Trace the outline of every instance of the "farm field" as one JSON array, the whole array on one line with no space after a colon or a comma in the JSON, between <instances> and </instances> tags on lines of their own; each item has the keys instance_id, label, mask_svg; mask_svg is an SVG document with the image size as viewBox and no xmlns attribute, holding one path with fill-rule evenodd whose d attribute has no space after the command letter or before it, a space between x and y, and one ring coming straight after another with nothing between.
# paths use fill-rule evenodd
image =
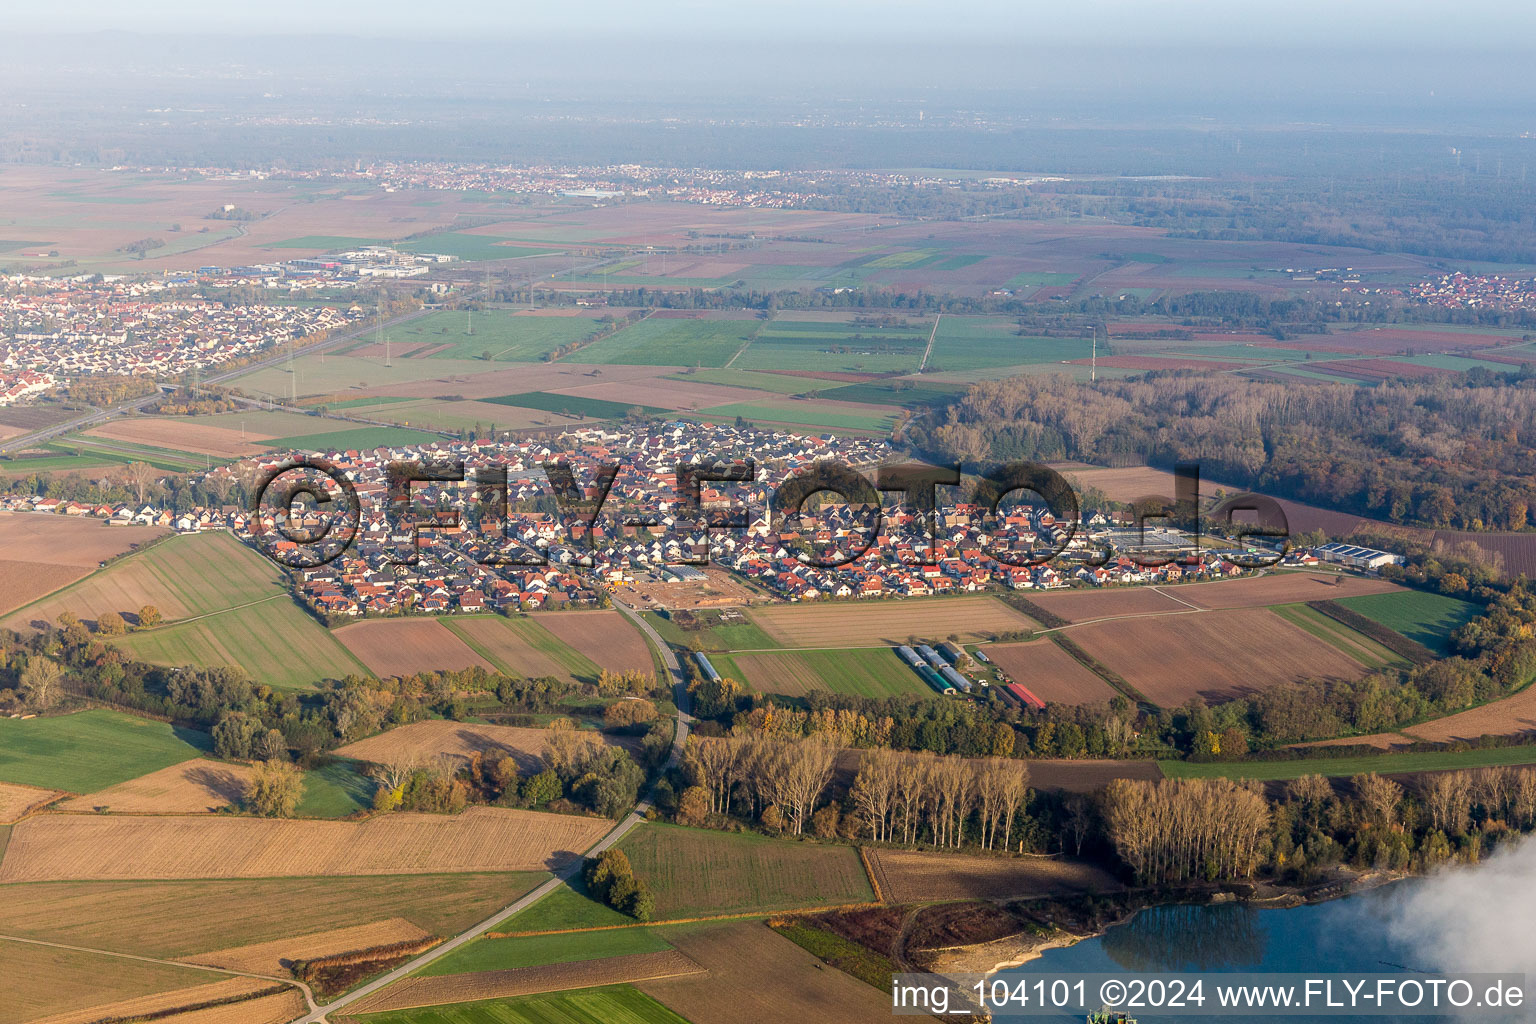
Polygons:
<instances>
[{"instance_id":1,"label":"farm field","mask_svg":"<svg viewBox=\"0 0 1536 1024\"><path fill-rule=\"evenodd\" d=\"M215 976L194 969L125 960L81 951L58 949L0 939L0 1024L18 1024L35 1019L179 989L190 989L209 982Z\"/></svg>"},{"instance_id":2,"label":"farm field","mask_svg":"<svg viewBox=\"0 0 1536 1024\"><path fill-rule=\"evenodd\" d=\"M495 671L494 666L474 651L438 618L411 617L370 620L351 624L334 631L333 636L372 672L382 678L479 666L488 671Z\"/></svg>"},{"instance_id":3,"label":"farm field","mask_svg":"<svg viewBox=\"0 0 1536 1024\"><path fill-rule=\"evenodd\" d=\"M1330 757L1268 762L1158 762L1164 774L1173 778L1204 778L1221 777L1270 781L1289 780L1312 774L1336 777L1346 777L1364 773L1401 774L1429 771L1458 770L1504 765L1536 765L1536 746L1518 746L1453 752L1402 752L1354 757Z\"/></svg>"},{"instance_id":4,"label":"farm field","mask_svg":"<svg viewBox=\"0 0 1536 1024\"><path fill-rule=\"evenodd\" d=\"M1365 635L1303 604L1275 606L1271 608L1274 613L1330 644L1371 670L1393 667L1408 667L1408 661Z\"/></svg>"},{"instance_id":5,"label":"farm field","mask_svg":"<svg viewBox=\"0 0 1536 1024\"><path fill-rule=\"evenodd\" d=\"M1124 886L1106 871L1089 864L1044 857L987 857L945 853L869 848L866 852L886 900L897 904L951 900L995 900L1069 893L1103 893L1121 890Z\"/></svg>"},{"instance_id":6,"label":"farm field","mask_svg":"<svg viewBox=\"0 0 1536 1024\"><path fill-rule=\"evenodd\" d=\"M634 919L610 908L589 895L579 873L553 891L507 921L502 927L501 934L535 933L634 925Z\"/></svg>"},{"instance_id":7,"label":"farm field","mask_svg":"<svg viewBox=\"0 0 1536 1024\"><path fill-rule=\"evenodd\" d=\"M309 688L326 679L339 679L368 670L328 631L282 593L269 599L189 621L132 633L114 640L114 645L133 657L152 664L206 667L222 666L241 669L254 681L280 688Z\"/></svg>"},{"instance_id":8,"label":"farm field","mask_svg":"<svg viewBox=\"0 0 1536 1024\"><path fill-rule=\"evenodd\" d=\"M337 431L327 431L272 439L263 446L268 451L327 452L355 450L361 451L393 446L426 445L444 439L435 433L403 426L359 426Z\"/></svg>"},{"instance_id":9,"label":"farm field","mask_svg":"<svg viewBox=\"0 0 1536 1024\"><path fill-rule=\"evenodd\" d=\"M0 886L0 933L164 958L191 958L209 951L293 939L296 921L322 921L334 928L360 926L400 918L429 934L453 935L469 927L549 877L543 870L536 872L214 880L20 883Z\"/></svg>"},{"instance_id":10,"label":"farm field","mask_svg":"<svg viewBox=\"0 0 1536 1024\"><path fill-rule=\"evenodd\" d=\"M281 1024L303 1014L305 1003L297 988L261 979L245 978L226 978L194 986L33 1019L29 1024L88 1024L105 1020L159 1020L174 1024ZM204 978L217 978L218 974L202 972ZM216 1004L198 1009L189 1008L210 1002Z\"/></svg>"},{"instance_id":11,"label":"farm field","mask_svg":"<svg viewBox=\"0 0 1536 1024\"><path fill-rule=\"evenodd\" d=\"M0 512L0 560L17 560L94 569L104 560L115 557L168 533L164 528L151 526L109 527L100 519L40 513Z\"/></svg>"},{"instance_id":12,"label":"farm field","mask_svg":"<svg viewBox=\"0 0 1536 1024\"><path fill-rule=\"evenodd\" d=\"M1085 651L1152 701L1164 707L1175 707L1198 695L1209 701L1219 701L1305 678L1357 679L1365 673L1362 665L1327 643L1264 608L1242 608L1195 614L1120 619L1074 627L1069 634Z\"/></svg>"},{"instance_id":13,"label":"farm field","mask_svg":"<svg viewBox=\"0 0 1536 1024\"><path fill-rule=\"evenodd\" d=\"M1108 703L1117 693L1104 679L1072 657L1067 651L1047 638L1030 642L986 645L984 650L990 660L1013 681L1022 684L1042 700L1049 702L1082 705Z\"/></svg>"},{"instance_id":14,"label":"farm field","mask_svg":"<svg viewBox=\"0 0 1536 1024\"><path fill-rule=\"evenodd\" d=\"M604 820L475 806L456 816L398 813L361 822L210 817L156 816L152 817L45 815L15 825L5 859L0 865L0 881L175 879L380 874L537 871L580 854L610 827Z\"/></svg>"},{"instance_id":15,"label":"farm field","mask_svg":"<svg viewBox=\"0 0 1536 1024\"><path fill-rule=\"evenodd\" d=\"M240 801L253 769L243 764L218 762L202 758L196 758L62 802L57 809L87 814L102 808L119 813L202 813L235 806Z\"/></svg>"},{"instance_id":16,"label":"farm field","mask_svg":"<svg viewBox=\"0 0 1536 1024\"><path fill-rule=\"evenodd\" d=\"M1358 597L1347 597L1340 600L1340 604L1420 643L1443 656L1450 653L1449 636L1483 611L1479 605L1452 597L1420 591L1395 590L1391 592Z\"/></svg>"},{"instance_id":17,"label":"farm field","mask_svg":"<svg viewBox=\"0 0 1536 1024\"><path fill-rule=\"evenodd\" d=\"M84 437L151 446L179 452L205 455L220 459L236 459L259 454L267 449L264 436L252 433L248 434L231 427L192 424L179 417L135 417L115 419L84 433Z\"/></svg>"},{"instance_id":18,"label":"farm field","mask_svg":"<svg viewBox=\"0 0 1536 1024\"><path fill-rule=\"evenodd\" d=\"M1089 358L1092 353L1092 342L1089 338L1019 337L1016 326L1006 318L989 318L946 315L940 319L927 367L936 371L960 371L1027 364L1060 363Z\"/></svg>"},{"instance_id":19,"label":"farm field","mask_svg":"<svg viewBox=\"0 0 1536 1024\"><path fill-rule=\"evenodd\" d=\"M18 719L0 718L0 781L74 793L90 793L198 757L211 742L206 734L103 709L94 709L61 716Z\"/></svg>"},{"instance_id":20,"label":"farm field","mask_svg":"<svg viewBox=\"0 0 1536 1024\"><path fill-rule=\"evenodd\" d=\"M668 616L647 610L644 614L647 622L668 642L688 646L691 641L698 642L703 650L710 652L735 650L746 651L775 649L780 645L751 620L723 622L709 611L697 613L704 624L697 630L684 630ZM669 607L677 607L667 596Z\"/></svg>"},{"instance_id":21,"label":"farm field","mask_svg":"<svg viewBox=\"0 0 1536 1024\"><path fill-rule=\"evenodd\" d=\"M804 1024L835 1019L840 1024L889 1024L891 1017L890 996L838 970L826 968L816 957L756 920L667 929L661 933L681 951L709 971L706 975L640 983L639 988L695 1024L739 1024L742 1020L762 1024Z\"/></svg>"},{"instance_id":22,"label":"farm field","mask_svg":"<svg viewBox=\"0 0 1536 1024\"><path fill-rule=\"evenodd\" d=\"M426 977L579 962L613 957L666 951L672 947L653 930L648 928L625 928L603 931L577 932L539 936L480 938L452 952L422 969L415 976Z\"/></svg>"},{"instance_id":23,"label":"farm field","mask_svg":"<svg viewBox=\"0 0 1536 1024\"><path fill-rule=\"evenodd\" d=\"M619 845L630 858L637 878L644 878L656 894L656 919L869 902L874 898L856 850L845 846L826 846L653 823L626 836Z\"/></svg>"},{"instance_id":24,"label":"farm field","mask_svg":"<svg viewBox=\"0 0 1536 1024\"><path fill-rule=\"evenodd\" d=\"M33 809L47 803L60 795L57 791L48 789L4 783L0 783L0 824L12 823Z\"/></svg>"},{"instance_id":25,"label":"farm field","mask_svg":"<svg viewBox=\"0 0 1536 1024\"><path fill-rule=\"evenodd\" d=\"M1165 592L1180 600L1208 609L1240 609L1319 600L1340 600L1359 596L1396 593L1403 589L1386 581L1339 574L1338 573L1298 572L1272 572L1263 576L1166 587Z\"/></svg>"},{"instance_id":26,"label":"farm field","mask_svg":"<svg viewBox=\"0 0 1536 1024\"><path fill-rule=\"evenodd\" d=\"M1118 616L1181 612L1189 610L1187 605L1182 604L1156 588L1144 586L1062 591L1027 595L1030 601L1070 622L1077 623L1103 618Z\"/></svg>"},{"instance_id":27,"label":"farm field","mask_svg":"<svg viewBox=\"0 0 1536 1024\"><path fill-rule=\"evenodd\" d=\"M886 434L894 427L896 410L891 408L833 401L823 398L812 401L792 398L776 399L767 398L761 401L732 403L698 410L696 417L705 421L733 420L738 417L754 423L759 422L807 427L816 430L851 430Z\"/></svg>"},{"instance_id":28,"label":"farm field","mask_svg":"<svg viewBox=\"0 0 1536 1024\"><path fill-rule=\"evenodd\" d=\"M485 398L485 403L545 412L571 418L620 419L628 415L632 409L637 408L649 415L665 412L664 408L637 403L628 403L575 394L544 392L525 392Z\"/></svg>"},{"instance_id":29,"label":"farm field","mask_svg":"<svg viewBox=\"0 0 1536 1024\"><path fill-rule=\"evenodd\" d=\"M702 382L685 373L676 377L653 378L640 382L617 381L575 385L553 389L553 393L577 397L604 399L628 407L648 405L680 410L691 410L733 402L776 398L775 393L743 387L730 387Z\"/></svg>"},{"instance_id":30,"label":"farm field","mask_svg":"<svg viewBox=\"0 0 1536 1024\"><path fill-rule=\"evenodd\" d=\"M1507 697L1452 715L1402 729L1404 733L1415 739L1445 742L1461 739L1474 739L1483 735L1506 735L1536 730L1536 687L1528 684L1525 688Z\"/></svg>"},{"instance_id":31,"label":"farm field","mask_svg":"<svg viewBox=\"0 0 1536 1024\"><path fill-rule=\"evenodd\" d=\"M545 729L431 720L408 724L342 747L335 752L338 756L376 762L392 757L405 756L427 758L443 755L467 759L475 753L503 752L514 757L523 772L540 765L548 733ZM618 744L626 746L635 741L621 737ZM615 739L593 731L609 743Z\"/></svg>"},{"instance_id":32,"label":"farm field","mask_svg":"<svg viewBox=\"0 0 1536 1024\"><path fill-rule=\"evenodd\" d=\"M584 990L500 998L501 989L521 987L530 992L537 989L540 979L532 973L516 979L503 979L500 985L490 979L478 979L484 990L471 987L477 982L466 982L456 999L474 998L484 992L483 1000L440 1005L429 995L417 997L431 1000L422 1008L369 1013L370 1008L392 998L411 999L410 993L395 994L417 980L410 978L359 1004L365 1024L687 1024L691 1023L634 988L620 984L622 976L605 982L597 971L563 972L570 976L560 988L579 988ZM417 987L433 989L453 999L452 986L433 983L423 978ZM591 985L615 985L593 988L574 983L589 979ZM543 973L553 978L553 971Z\"/></svg>"},{"instance_id":33,"label":"farm field","mask_svg":"<svg viewBox=\"0 0 1536 1024\"><path fill-rule=\"evenodd\" d=\"M1032 620L990 596L963 596L959 597L824 605L779 605L754 609L747 614L769 635L788 647L844 647L856 644L897 646L906 643L911 636L942 640L952 634L966 641L990 638L993 634L1036 628Z\"/></svg>"},{"instance_id":34,"label":"farm field","mask_svg":"<svg viewBox=\"0 0 1536 1024\"><path fill-rule=\"evenodd\" d=\"M766 693L802 696L818 690L872 697L891 696L906 693L930 693L930 687L888 647L867 649L789 651L711 656L712 663L722 674L745 682L755 690Z\"/></svg>"},{"instance_id":35,"label":"farm field","mask_svg":"<svg viewBox=\"0 0 1536 1024\"><path fill-rule=\"evenodd\" d=\"M287 971L286 960L310 959L403 942L429 939L431 934L402 918L392 918L361 925L345 927L202 953L186 958L188 962L246 972L283 976Z\"/></svg>"},{"instance_id":36,"label":"farm field","mask_svg":"<svg viewBox=\"0 0 1536 1024\"><path fill-rule=\"evenodd\" d=\"M559 642L590 660L599 667L614 672L629 670L648 672L654 668L649 644L627 617L617 611L599 609L595 610L556 611L537 613L528 621L546 630Z\"/></svg>"},{"instance_id":37,"label":"farm field","mask_svg":"<svg viewBox=\"0 0 1536 1024\"><path fill-rule=\"evenodd\" d=\"M154 605L166 621L217 612L284 594L280 572L270 560L225 533L203 533L173 537L121 560L67 588L19 610L0 621L0 626L22 630L35 621L53 622L66 609L89 623L105 611L117 611L132 624L143 605Z\"/></svg>"},{"instance_id":38,"label":"farm field","mask_svg":"<svg viewBox=\"0 0 1536 1024\"><path fill-rule=\"evenodd\" d=\"M682 367L697 366L722 367L755 336L760 325L757 321L734 321L651 317L623 329L611 336L581 349L576 357L582 362L604 364L655 365Z\"/></svg>"},{"instance_id":39,"label":"farm field","mask_svg":"<svg viewBox=\"0 0 1536 1024\"><path fill-rule=\"evenodd\" d=\"M76 566L8 559L0 561L0 603L0 615L46 596L84 577L89 570Z\"/></svg>"},{"instance_id":40,"label":"farm field","mask_svg":"<svg viewBox=\"0 0 1536 1024\"><path fill-rule=\"evenodd\" d=\"M503 673L528 678L553 677L572 681L595 682L599 674L597 667L582 654L565 645L531 618L485 614L442 619L443 625L475 654ZM650 660L647 654L644 664L649 667Z\"/></svg>"}]
</instances>

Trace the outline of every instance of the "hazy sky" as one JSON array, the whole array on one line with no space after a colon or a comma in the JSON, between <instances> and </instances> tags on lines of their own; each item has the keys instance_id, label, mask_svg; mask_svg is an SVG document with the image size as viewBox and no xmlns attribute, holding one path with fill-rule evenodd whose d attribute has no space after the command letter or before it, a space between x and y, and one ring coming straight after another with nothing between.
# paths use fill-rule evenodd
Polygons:
<instances>
[{"instance_id":1,"label":"hazy sky","mask_svg":"<svg viewBox=\"0 0 1536 1024\"><path fill-rule=\"evenodd\" d=\"M1442 0L1294 0L1261 4L1245 0L1087 0L1069 3L1019 3L1015 0L970 0L964 3L911 0L773 0L755 5L725 0L569 0L555 5L499 0L331 0L266 0L256 3L191 0L51 0L47 3L0 4L0 31L75 32L107 29L150 32L339 33L396 36L515 36L537 33L564 35L594 33L699 34L732 36L855 33L908 37L971 36L988 42L1004 37L1026 46L1059 42L1158 45L1185 43L1233 46L1492 48L1528 47L1536 26L1536 6L1523 0L1505 0L1448 8Z\"/></svg>"}]
</instances>

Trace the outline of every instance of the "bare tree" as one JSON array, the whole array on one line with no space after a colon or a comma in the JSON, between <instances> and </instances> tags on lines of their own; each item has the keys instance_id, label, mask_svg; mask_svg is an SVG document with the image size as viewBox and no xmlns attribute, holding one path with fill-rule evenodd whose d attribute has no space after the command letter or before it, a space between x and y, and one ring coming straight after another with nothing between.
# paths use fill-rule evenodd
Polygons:
<instances>
[{"instance_id":1,"label":"bare tree","mask_svg":"<svg viewBox=\"0 0 1536 1024\"><path fill-rule=\"evenodd\" d=\"M129 464L126 468L128 478L135 488L138 503L141 507L145 500L145 494L148 487L155 479L155 469L147 463L140 461L136 461Z\"/></svg>"},{"instance_id":2,"label":"bare tree","mask_svg":"<svg viewBox=\"0 0 1536 1024\"><path fill-rule=\"evenodd\" d=\"M1430 815L1432 827L1453 836L1465 832L1470 820L1470 800L1473 782L1467 772L1440 772L1427 775L1423 789L1425 803Z\"/></svg>"},{"instance_id":3,"label":"bare tree","mask_svg":"<svg viewBox=\"0 0 1536 1024\"><path fill-rule=\"evenodd\" d=\"M400 791L423 766L423 759L416 755L408 753L401 753L383 761L371 763L368 767L368 773L386 789L392 791Z\"/></svg>"},{"instance_id":4,"label":"bare tree","mask_svg":"<svg viewBox=\"0 0 1536 1024\"><path fill-rule=\"evenodd\" d=\"M33 656L28 658L19 678L19 688L31 706L40 710L50 708L58 701L64 669L59 663L43 656Z\"/></svg>"},{"instance_id":5,"label":"bare tree","mask_svg":"<svg viewBox=\"0 0 1536 1024\"><path fill-rule=\"evenodd\" d=\"M1366 809L1373 823L1380 825L1390 825L1397 821L1397 812L1402 796L1402 788L1396 783L1373 773L1354 776L1352 783L1362 804Z\"/></svg>"}]
</instances>

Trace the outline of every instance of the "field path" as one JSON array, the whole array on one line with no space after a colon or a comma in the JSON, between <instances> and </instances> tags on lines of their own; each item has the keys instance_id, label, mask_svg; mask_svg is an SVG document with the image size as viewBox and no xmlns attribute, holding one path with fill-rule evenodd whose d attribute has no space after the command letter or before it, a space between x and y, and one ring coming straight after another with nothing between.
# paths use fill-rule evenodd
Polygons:
<instances>
[{"instance_id":1,"label":"field path","mask_svg":"<svg viewBox=\"0 0 1536 1024\"><path fill-rule=\"evenodd\" d=\"M15 942L63 950L202 971L229 976L242 977L275 982L294 986L302 992L308 1006L313 1010L316 1006L310 986L296 979L233 970L178 960L156 958L139 955L8 935L0 935L0 942Z\"/></svg>"},{"instance_id":2,"label":"field path","mask_svg":"<svg viewBox=\"0 0 1536 1024\"><path fill-rule=\"evenodd\" d=\"M583 860L575 860L547 881L490 917L401 966L323 1006L318 1006L309 998L310 1013L293 1024L322 1024L330 1013L338 1011L410 975L430 963L459 948L550 894L582 871ZM688 711L686 677L675 655L651 626L636 611L615 600L614 607L631 620L656 647L673 677L678 717L669 761L660 769L657 778L662 777L681 761L692 718ZM643 822L654 801L654 788L644 795L637 805L596 844L586 851L586 856L594 856L612 847Z\"/></svg>"}]
</instances>

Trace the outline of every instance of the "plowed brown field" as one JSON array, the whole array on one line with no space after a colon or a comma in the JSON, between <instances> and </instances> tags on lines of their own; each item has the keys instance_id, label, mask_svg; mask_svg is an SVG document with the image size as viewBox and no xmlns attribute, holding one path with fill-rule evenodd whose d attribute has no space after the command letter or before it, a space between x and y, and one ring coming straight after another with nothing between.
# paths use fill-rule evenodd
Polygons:
<instances>
[{"instance_id":1,"label":"plowed brown field","mask_svg":"<svg viewBox=\"0 0 1536 1024\"><path fill-rule=\"evenodd\" d=\"M644 639L628 619L620 613L612 610L564 611L539 613L533 617L533 621L602 668L617 672L628 670L650 672L654 669L650 651Z\"/></svg>"},{"instance_id":2,"label":"plowed brown field","mask_svg":"<svg viewBox=\"0 0 1536 1024\"><path fill-rule=\"evenodd\" d=\"M49 514L0 512L0 559L10 559L94 568L102 561L169 532L159 527L131 526L111 527L99 519Z\"/></svg>"},{"instance_id":3,"label":"plowed brown field","mask_svg":"<svg viewBox=\"0 0 1536 1024\"><path fill-rule=\"evenodd\" d=\"M87 879L241 878L544 870L563 864L592 845L611 826L604 820L477 806L456 816L398 813L361 822L165 816L42 815L16 825L0 873L0 882Z\"/></svg>"},{"instance_id":4,"label":"plowed brown field","mask_svg":"<svg viewBox=\"0 0 1536 1024\"><path fill-rule=\"evenodd\" d=\"M1028 643L988 645L985 649L986 655L1014 681L1020 683L1044 701L1072 704L1107 703L1117 693L1107 682L1073 658L1057 644L1045 638Z\"/></svg>"},{"instance_id":5,"label":"plowed brown field","mask_svg":"<svg viewBox=\"0 0 1536 1024\"><path fill-rule=\"evenodd\" d=\"M1069 893L1118 891L1124 886L1102 869L1081 863L1042 857L1017 858L972 856L872 848L865 850L887 901L899 903L970 899L1000 899Z\"/></svg>"},{"instance_id":6,"label":"plowed brown field","mask_svg":"<svg viewBox=\"0 0 1536 1024\"><path fill-rule=\"evenodd\" d=\"M1227 609L1250 608L1318 600L1334 600L1347 597L1393 592L1401 588L1387 581L1342 575L1325 571L1275 572L1262 576L1170 587L1164 591L1173 597L1206 609Z\"/></svg>"},{"instance_id":7,"label":"plowed brown field","mask_svg":"<svg viewBox=\"0 0 1536 1024\"><path fill-rule=\"evenodd\" d=\"M1167 708L1181 705L1196 695L1213 702L1307 678L1357 679L1366 671L1358 662L1264 608L1241 608L1203 613L1117 619L1072 628L1069 635L1091 655L1154 702Z\"/></svg>"},{"instance_id":8,"label":"plowed brown field","mask_svg":"<svg viewBox=\"0 0 1536 1024\"><path fill-rule=\"evenodd\" d=\"M345 626L335 631L334 636L377 675L383 678L452 669L462 669L476 664L490 672L495 669L436 619L420 617L372 620Z\"/></svg>"},{"instance_id":9,"label":"plowed brown field","mask_svg":"<svg viewBox=\"0 0 1536 1024\"><path fill-rule=\"evenodd\" d=\"M212 981L207 984L188 987L52 1015L32 1020L28 1024L87 1024L109 1018L132 1018L161 1013L167 1010L218 1000L235 998L273 987L273 982L257 979L235 977ZM165 1019L180 1020L182 1015L174 1015Z\"/></svg>"},{"instance_id":10,"label":"plowed brown field","mask_svg":"<svg viewBox=\"0 0 1536 1024\"><path fill-rule=\"evenodd\" d=\"M1027 595L1030 601L1070 622L1081 622L1106 617L1166 612L1187 611L1187 607L1151 587L1136 586L1095 590L1062 591Z\"/></svg>"}]
</instances>

